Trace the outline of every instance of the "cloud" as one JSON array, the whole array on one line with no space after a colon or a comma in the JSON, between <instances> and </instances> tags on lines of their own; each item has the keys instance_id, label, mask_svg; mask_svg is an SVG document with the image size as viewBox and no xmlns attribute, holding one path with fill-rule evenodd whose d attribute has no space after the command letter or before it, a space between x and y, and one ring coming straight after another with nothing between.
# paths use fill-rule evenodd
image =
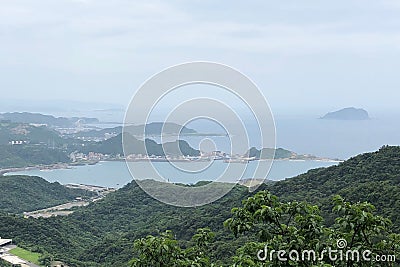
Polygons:
<instances>
[{"instance_id":1,"label":"cloud","mask_svg":"<svg viewBox=\"0 0 400 267\"><path fill-rule=\"evenodd\" d=\"M381 73L383 66L398 67L400 44L400 20L396 0L374 1L287 1L283 2L269 1L234 2L200 0L196 1L159 1L155 0L143 1L120 0L116 1L96 0L44 0L38 1L16 0L3 2L0 11L0 37L2 41L0 52L0 70L7 74L0 81L0 88L11 88L16 92L34 96L30 91L33 87L42 92L51 92L54 85L77 94L87 91L87 95L102 97L106 100L113 96L113 87L128 88L135 81L139 84L151 74L170 65L192 60L208 60L226 63L247 71L250 76L258 75L262 79L272 73L271 79L285 79L294 69L287 66L297 66L301 71L318 72L325 63L339 58L347 62L337 62L324 72L341 73L350 65L355 73L356 66L366 68L365 73ZM398 79L388 70L380 74L384 83L400 84ZM320 89L315 85L303 90L315 95ZM298 82L288 82L285 87L298 87ZM126 96L120 96L120 100L125 101ZM19 77L30 77L23 81ZM104 89L100 95L99 88Z\"/></svg>"}]
</instances>

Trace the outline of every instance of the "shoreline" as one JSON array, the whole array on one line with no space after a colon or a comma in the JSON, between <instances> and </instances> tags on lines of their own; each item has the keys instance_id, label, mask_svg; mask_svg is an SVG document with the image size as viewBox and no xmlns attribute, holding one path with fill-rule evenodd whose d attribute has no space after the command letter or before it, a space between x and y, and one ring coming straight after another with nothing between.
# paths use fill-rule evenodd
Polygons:
<instances>
[{"instance_id":1,"label":"shoreline","mask_svg":"<svg viewBox=\"0 0 400 267\"><path fill-rule=\"evenodd\" d=\"M13 167L0 169L0 176L8 173L24 171L37 170L46 170L65 169L70 169L71 165L67 163L57 163L55 164L44 165L40 165L21 167Z\"/></svg>"},{"instance_id":2,"label":"shoreline","mask_svg":"<svg viewBox=\"0 0 400 267\"><path fill-rule=\"evenodd\" d=\"M145 158L141 159L130 160L120 159L109 159L89 162L67 163L58 163L46 165L40 165L21 167L13 167L0 169L0 176L15 172L36 170L45 171L50 171L60 169L71 169L74 167L84 166L95 165L102 162L125 162L123 161L132 162L141 162L145 161L158 162L180 162L189 163L204 162L206 159L200 160L174 159L148 159ZM246 162L247 163L254 161L260 161L258 162L269 161L281 161L298 162L302 162L313 161L317 162L340 163L344 160L319 158L315 159L294 159L286 158L284 159L256 159ZM238 161L228 162L226 163L231 163L244 164L239 158ZM208 161L212 160L207 160Z\"/></svg>"}]
</instances>

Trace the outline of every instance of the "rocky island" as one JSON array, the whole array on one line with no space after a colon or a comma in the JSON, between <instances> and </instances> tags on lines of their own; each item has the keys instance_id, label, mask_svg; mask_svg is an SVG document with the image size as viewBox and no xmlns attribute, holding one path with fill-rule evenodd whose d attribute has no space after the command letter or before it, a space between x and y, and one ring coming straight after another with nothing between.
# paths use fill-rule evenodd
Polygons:
<instances>
[{"instance_id":1,"label":"rocky island","mask_svg":"<svg viewBox=\"0 0 400 267\"><path fill-rule=\"evenodd\" d=\"M360 108L348 107L349 108L344 108L340 110L328 113L322 117L321 118L321 119L334 120L369 120L370 118L368 112L365 110Z\"/></svg>"}]
</instances>

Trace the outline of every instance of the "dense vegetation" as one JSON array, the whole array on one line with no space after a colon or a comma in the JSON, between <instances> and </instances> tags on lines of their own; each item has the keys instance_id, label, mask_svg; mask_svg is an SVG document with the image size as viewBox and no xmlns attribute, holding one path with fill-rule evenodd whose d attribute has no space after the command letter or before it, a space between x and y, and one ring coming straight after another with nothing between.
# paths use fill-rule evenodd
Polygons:
<instances>
[{"instance_id":1,"label":"dense vegetation","mask_svg":"<svg viewBox=\"0 0 400 267\"><path fill-rule=\"evenodd\" d=\"M248 157L253 157L257 159L274 159L272 158L279 159L284 159L289 158L297 154L288 150L286 150L282 148L275 149L269 148L255 149L257 148L253 147L247 152Z\"/></svg>"},{"instance_id":2,"label":"dense vegetation","mask_svg":"<svg viewBox=\"0 0 400 267\"><path fill-rule=\"evenodd\" d=\"M318 207L304 202L281 202L279 198L266 191L261 191L243 201L243 206L232 209L232 217L225 221L224 225L236 235L256 236L258 240L247 242L238 249L227 265L236 267L243 266L253 267L270 266L319 266L323 267L360 266L393 266L400 261L400 235L392 233L390 220L374 214L374 206L366 202L353 204L347 202L338 195L333 198L334 207L332 211L335 216L335 224L330 227L326 227ZM172 231L167 231L158 236L149 236L134 241L135 255L131 262L133 267L153 267L172 266L178 267L195 266L221 266L217 260L211 256L214 235L209 228L200 229L193 237L191 246L187 248L180 247Z\"/></svg>"},{"instance_id":3,"label":"dense vegetation","mask_svg":"<svg viewBox=\"0 0 400 267\"><path fill-rule=\"evenodd\" d=\"M69 263L74 266L125 266L132 256L132 245L134 240L150 234L155 235L169 229L174 231L184 247L198 228L209 227L215 231L217 241L212 257L224 259L231 256L223 251L240 245L241 239L226 244L226 240L233 240L233 235L225 231L222 224L230 215L230 209L241 204L241 200L250 195L246 187L237 186L223 198L210 205L194 208L178 208L161 203L147 195L134 181L116 192L108 195L105 199L91 204L66 217L57 217L46 219L21 218L15 215L0 215L0 236L13 238L18 244L33 251L48 252L56 258Z\"/></svg>"},{"instance_id":4,"label":"dense vegetation","mask_svg":"<svg viewBox=\"0 0 400 267\"><path fill-rule=\"evenodd\" d=\"M307 202L317 204L322 208L323 214L333 224L333 219L328 214L332 207L331 201L332 196L338 194L352 202L361 201L367 201L376 206L379 213L384 216L390 218L398 231L400 228L400 147L392 146L386 146L376 152L359 155L337 165L326 168L315 169L291 179L277 182L267 187L268 190L286 200L309 201Z\"/></svg>"},{"instance_id":5,"label":"dense vegetation","mask_svg":"<svg viewBox=\"0 0 400 267\"><path fill-rule=\"evenodd\" d=\"M19 123L14 123L7 121L0 121L0 145L6 145L13 141L25 141L30 144L42 144L51 146L56 145L60 145L67 142L62 139L56 131L52 130L45 126L34 126L29 124Z\"/></svg>"},{"instance_id":6,"label":"dense vegetation","mask_svg":"<svg viewBox=\"0 0 400 267\"><path fill-rule=\"evenodd\" d=\"M123 155L122 140L122 133L116 136L100 142L89 141L85 142L81 140L69 138L63 138L55 131L45 126L39 127L23 123L15 123L8 121L0 121L0 168L11 168L31 166L41 164L48 165L58 163L70 163L69 153L76 151L86 153L95 152L112 155ZM199 151L194 149L186 142L181 140L174 142L164 144L164 151L162 145L150 139L145 140L147 152L144 148L143 142L130 135L125 135L129 144L127 151L128 154L145 154L158 156L171 155L184 155L195 156L199 155ZM156 132L159 128L159 124L149 124L149 129ZM22 141L22 144L10 145L11 141ZM192 129L184 128L186 133L191 133ZM169 128L177 127L175 124L169 125Z\"/></svg>"},{"instance_id":7,"label":"dense vegetation","mask_svg":"<svg viewBox=\"0 0 400 267\"><path fill-rule=\"evenodd\" d=\"M192 148L186 141L180 140L173 142L168 142L163 144L159 144L151 139L145 139L145 141L140 140L129 134L119 134L116 136L108 139L104 141L98 142L92 142L81 148L78 149L81 151L87 153L91 151L101 153L113 155L124 155L124 151L126 155L133 154L151 155L158 156L173 155L198 156L200 153L200 151ZM125 151L123 150L122 141L123 137L126 145L125 147Z\"/></svg>"},{"instance_id":8,"label":"dense vegetation","mask_svg":"<svg viewBox=\"0 0 400 267\"><path fill-rule=\"evenodd\" d=\"M0 168L11 168L31 166L42 164L46 165L58 163L69 163L70 160L66 152L60 149L54 149L43 146L27 145L17 145L13 146L7 145L0 145Z\"/></svg>"},{"instance_id":9,"label":"dense vegetation","mask_svg":"<svg viewBox=\"0 0 400 267\"><path fill-rule=\"evenodd\" d=\"M19 213L46 208L68 202L73 200L77 197L91 197L93 194L84 190L67 188L56 182L51 184L42 178L33 176L0 176L0 187L2 192L0 195L0 212Z\"/></svg>"},{"instance_id":10,"label":"dense vegetation","mask_svg":"<svg viewBox=\"0 0 400 267\"><path fill-rule=\"evenodd\" d=\"M400 241L399 236L391 233L392 229L398 232L399 227L398 206L399 201L400 147L384 147L378 151L357 156L335 166L313 170L294 178L262 186L267 190L252 195L244 187L236 186L228 195L212 204L195 208L177 208L160 203L147 195L133 182L102 200L80 209L71 215L61 218L37 219L26 219L13 215L0 215L0 236L13 239L22 246L66 262L73 266L125 266L133 255L135 266L154 266L154 258L159 259L158 247L163 253L164 257L170 260L162 266L208 266L212 262L218 265L225 263L236 266L289 266L275 261L271 264L255 262L255 253L267 243L269 249L280 247L287 249L307 244L315 248L329 245L333 246L336 238L344 238L353 247L365 248L370 247L375 251L398 253ZM332 262L326 260L325 266L332 266ZM372 202L376 207L376 212L372 205L363 201ZM384 217L388 217L394 222L392 227L389 220ZM306 264L297 266L312 266Z\"/></svg>"}]
</instances>

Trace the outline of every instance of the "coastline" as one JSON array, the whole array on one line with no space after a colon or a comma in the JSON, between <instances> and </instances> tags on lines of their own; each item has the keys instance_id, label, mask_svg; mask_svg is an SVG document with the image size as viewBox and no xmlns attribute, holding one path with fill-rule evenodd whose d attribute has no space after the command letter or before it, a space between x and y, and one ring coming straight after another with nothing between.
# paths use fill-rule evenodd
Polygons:
<instances>
[{"instance_id":1,"label":"coastline","mask_svg":"<svg viewBox=\"0 0 400 267\"><path fill-rule=\"evenodd\" d=\"M192 163L202 161L211 161L212 159L193 160L185 159L153 159L144 158L140 159L135 159L131 160L121 159L110 159L94 161L86 162L62 163L58 163L46 165L40 165L21 167L13 167L0 169L0 176L10 173L23 171L38 170L45 171L49 171L59 169L70 169L74 167L92 165L96 165L101 162L111 162L116 161L121 162L125 161L130 162L140 162L144 161L159 162L179 162ZM323 162L339 163L343 162L343 160L323 158L307 159L302 159L285 158L281 159L255 159L244 162L247 163L253 161L261 161L259 162L268 161L279 161L302 162L310 161ZM243 161L240 159L230 161L225 163L236 163L243 164Z\"/></svg>"},{"instance_id":2,"label":"coastline","mask_svg":"<svg viewBox=\"0 0 400 267\"><path fill-rule=\"evenodd\" d=\"M0 176L9 173L22 171L39 170L46 170L65 169L69 169L74 166L68 163L58 163L54 164L44 165L39 165L23 167L16 167L6 168L0 169Z\"/></svg>"}]
</instances>

